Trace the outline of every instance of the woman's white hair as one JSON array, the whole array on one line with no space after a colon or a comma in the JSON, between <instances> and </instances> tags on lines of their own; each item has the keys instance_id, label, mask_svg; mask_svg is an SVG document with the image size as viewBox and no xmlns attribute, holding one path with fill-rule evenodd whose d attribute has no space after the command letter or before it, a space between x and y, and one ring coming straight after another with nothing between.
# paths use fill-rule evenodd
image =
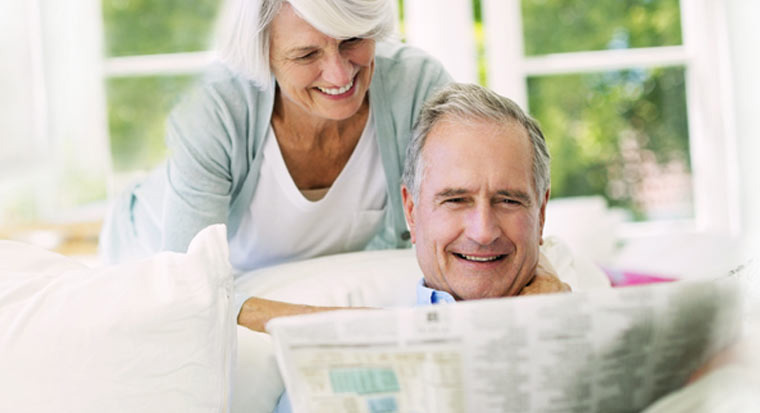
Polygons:
<instances>
[{"instance_id":1,"label":"woman's white hair","mask_svg":"<svg viewBox=\"0 0 760 413\"><path fill-rule=\"evenodd\" d=\"M358 37L380 40L388 37L395 32L396 18L391 0L226 0L217 23L217 51L221 60L234 71L252 80L263 90L271 86L271 72L269 62L270 24L285 2L289 2L298 15L315 28L328 36L339 39Z\"/></svg>"}]
</instances>

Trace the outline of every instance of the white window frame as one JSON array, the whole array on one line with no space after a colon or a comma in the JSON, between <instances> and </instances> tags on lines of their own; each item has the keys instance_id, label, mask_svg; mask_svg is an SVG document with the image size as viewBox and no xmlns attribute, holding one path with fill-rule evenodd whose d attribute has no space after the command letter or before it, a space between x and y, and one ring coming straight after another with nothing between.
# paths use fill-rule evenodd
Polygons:
<instances>
[{"instance_id":1,"label":"white window frame","mask_svg":"<svg viewBox=\"0 0 760 413\"><path fill-rule=\"evenodd\" d=\"M104 78L119 77L134 77L160 75L166 76L199 73L209 64L214 60L215 56L212 51L201 51L197 52L191 52L160 54L108 57L104 59Z\"/></svg>"},{"instance_id":2,"label":"white window frame","mask_svg":"<svg viewBox=\"0 0 760 413\"><path fill-rule=\"evenodd\" d=\"M588 73L638 67L681 65L686 68L686 90L694 201L694 219L677 221L657 221L625 224L621 230L623 238L628 238L677 232L715 232L735 236L740 230L740 200L734 135L730 129L731 99L724 13L721 3L708 0L682 0L680 4L684 45L675 46L549 54L538 56L525 56L523 48L523 35L520 0L482 0L488 71L489 87L500 93L512 97L524 107L528 107L527 78L531 76ZM499 16L499 20L491 21L492 16Z\"/></svg>"}]
</instances>

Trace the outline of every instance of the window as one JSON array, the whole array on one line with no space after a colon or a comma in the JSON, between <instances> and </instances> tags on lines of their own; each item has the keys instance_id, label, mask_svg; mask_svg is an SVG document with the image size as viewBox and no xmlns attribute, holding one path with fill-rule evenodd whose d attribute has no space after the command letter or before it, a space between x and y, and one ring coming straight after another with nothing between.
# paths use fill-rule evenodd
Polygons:
<instances>
[{"instance_id":1,"label":"window","mask_svg":"<svg viewBox=\"0 0 760 413\"><path fill-rule=\"evenodd\" d=\"M209 51L214 20L221 0L202 0L190 2L175 0L103 0L102 9L104 24L106 93L108 105L108 125L112 161L115 174L129 180L133 173L139 173L149 169L167 157L164 141L166 117L183 92L191 85L197 74L214 58Z\"/></svg>"},{"instance_id":2,"label":"window","mask_svg":"<svg viewBox=\"0 0 760 413\"><path fill-rule=\"evenodd\" d=\"M604 194L610 204L625 209L633 220L680 219L693 217L693 210L685 86L685 63L679 49L669 51L665 47L682 45L678 0L657 1L637 0L628 2L522 1L523 47L527 58L564 54L566 67L560 64L551 69L546 60L528 61L527 80L528 106L534 116L541 120L554 156L553 188L556 197L580 195ZM634 61L611 68L604 67L614 56L597 54L600 65L595 67L574 53L592 51L625 51L634 49L649 58L647 65Z\"/></svg>"},{"instance_id":3,"label":"window","mask_svg":"<svg viewBox=\"0 0 760 413\"><path fill-rule=\"evenodd\" d=\"M719 74L715 64L719 28L709 18L710 2L692 1L679 4L678 0L607 2L544 0L483 0L489 65L488 82L491 87L522 102L543 126L553 157L552 185L554 197L603 194L611 206L621 207L630 221L684 222L702 229L730 230L732 204L737 196L728 190L731 177L724 159L728 150L721 133L721 110L703 111L711 100L720 101ZM720 197L722 206L709 198ZM716 152L705 153L706 148L712 148Z\"/></svg>"}]
</instances>

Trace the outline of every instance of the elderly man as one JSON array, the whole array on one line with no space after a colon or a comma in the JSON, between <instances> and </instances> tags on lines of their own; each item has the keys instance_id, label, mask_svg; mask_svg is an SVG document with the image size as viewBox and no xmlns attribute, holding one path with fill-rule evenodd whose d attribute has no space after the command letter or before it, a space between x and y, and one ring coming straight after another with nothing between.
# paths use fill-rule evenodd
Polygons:
<instances>
[{"instance_id":1,"label":"elderly man","mask_svg":"<svg viewBox=\"0 0 760 413\"><path fill-rule=\"evenodd\" d=\"M543 136L536 123L512 101L477 85L452 84L440 90L424 105L408 150L401 189L405 214L419 264L424 276L418 287L418 303L423 304L540 293L570 291L569 287L552 275L554 271L548 263L542 263L545 271L537 271L546 203L549 197L549 156ZM280 413L291 412L290 400L285 392L274 412Z\"/></svg>"},{"instance_id":2,"label":"elderly man","mask_svg":"<svg viewBox=\"0 0 760 413\"><path fill-rule=\"evenodd\" d=\"M537 124L512 101L478 85L452 84L437 93L424 106L407 153L402 189L404 210L419 264L424 276L418 287L418 303L423 304L510 296L532 292L531 288L545 291L533 277L539 261L546 206L550 192L549 155L543 135Z\"/></svg>"}]
</instances>

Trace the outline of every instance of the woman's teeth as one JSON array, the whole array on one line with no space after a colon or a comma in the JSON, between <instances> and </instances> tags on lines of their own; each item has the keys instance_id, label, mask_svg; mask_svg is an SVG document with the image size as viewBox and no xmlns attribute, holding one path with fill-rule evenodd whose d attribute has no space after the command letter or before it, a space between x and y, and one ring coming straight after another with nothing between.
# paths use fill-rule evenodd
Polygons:
<instances>
[{"instance_id":1,"label":"woman's teeth","mask_svg":"<svg viewBox=\"0 0 760 413\"><path fill-rule=\"evenodd\" d=\"M354 83L353 78L350 83L340 88L330 88L332 89L327 88L317 87L321 92L331 95L339 95L344 93L348 91L352 87Z\"/></svg>"}]
</instances>

